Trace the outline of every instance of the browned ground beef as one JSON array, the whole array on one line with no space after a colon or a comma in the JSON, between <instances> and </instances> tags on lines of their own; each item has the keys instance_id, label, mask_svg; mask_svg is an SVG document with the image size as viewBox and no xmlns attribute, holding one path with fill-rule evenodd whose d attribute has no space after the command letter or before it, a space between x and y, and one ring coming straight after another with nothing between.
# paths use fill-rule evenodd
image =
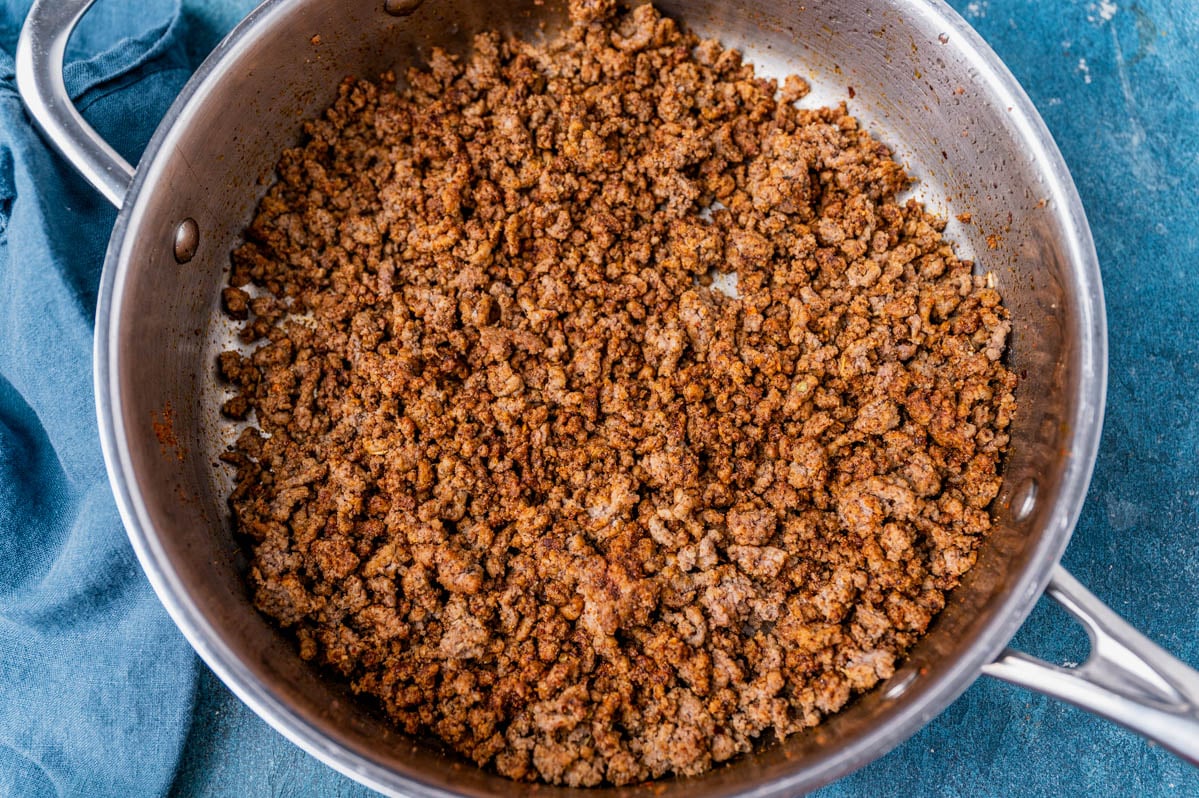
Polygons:
<instances>
[{"instance_id":1,"label":"browned ground beef","mask_svg":"<svg viewBox=\"0 0 1199 798\"><path fill-rule=\"evenodd\" d=\"M513 778L588 786L699 772L746 750L768 729L779 739L812 725L890 675L976 557L1008 439L1015 378L1001 363L1009 324L998 293L941 239L943 223L914 202L898 203L906 174L843 108L797 109L807 84L758 78L737 52L695 38L648 6L618 13L608 0L575 2L571 29L538 46L483 34L463 61L434 50L427 70L410 72L406 84L346 79L334 106L307 127L306 144L282 154L277 177L237 252L223 302L255 352L223 354L219 369L238 390L225 413L255 420L226 458L238 471L230 506L252 549L252 587L257 607L296 634L301 655L339 673L410 733L433 733L475 761ZM713 289L712 277L735 272L737 297Z\"/></svg>"}]
</instances>

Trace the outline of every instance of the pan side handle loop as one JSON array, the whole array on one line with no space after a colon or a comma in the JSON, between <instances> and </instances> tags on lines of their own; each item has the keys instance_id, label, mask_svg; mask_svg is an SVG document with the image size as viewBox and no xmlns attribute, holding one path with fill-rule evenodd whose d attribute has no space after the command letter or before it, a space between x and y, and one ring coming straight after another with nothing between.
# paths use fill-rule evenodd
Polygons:
<instances>
[{"instance_id":1,"label":"pan side handle loop","mask_svg":"<svg viewBox=\"0 0 1199 798\"><path fill-rule=\"evenodd\" d=\"M1072 668L1060 667L1010 648L982 670L989 675L1049 695L1111 720L1159 744L1191 763L1199 766L1199 673L1133 628L1059 565L1055 568L1047 592L1085 627L1091 642L1091 655L1082 665Z\"/></svg>"},{"instance_id":2,"label":"pan side handle loop","mask_svg":"<svg viewBox=\"0 0 1199 798\"><path fill-rule=\"evenodd\" d=\"M78 22L95 0L35 0L22 27L15 55L15 72L18 91L32 119L52 145L107 199L119 208L132 181L135 170L83 118L73 104L64 84L63 65L67 41Z\"/></svg>"}]
</instances>

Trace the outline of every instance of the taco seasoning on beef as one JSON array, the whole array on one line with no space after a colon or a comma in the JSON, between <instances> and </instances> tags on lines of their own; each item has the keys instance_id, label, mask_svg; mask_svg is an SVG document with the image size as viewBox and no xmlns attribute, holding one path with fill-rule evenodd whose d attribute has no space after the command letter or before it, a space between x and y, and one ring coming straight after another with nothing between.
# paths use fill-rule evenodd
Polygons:
<instances>
[{"instance_id":1,"label":"taco seasoning on beef","mask_svg":"<svg viewBox=\"0 0 1199 798\"><path fill-rule=\"evenodd\" d=\"M1014 375L1001 363L1010 322L997 292L940 237L944 222L899 195L910 182L887 148L862 130L845 108L799 109L807 84L758 78L737 52L695 37L648 5L622 12L609 0L577 0L569 30L536 44L484 33L462 59L434 49L426 70L342 83L336 102L279 161L278 176L236 252L224 303L253 354L224 353L219 371L237 389L223 412L253 421L224 459L238 469L229 505L252 554L251 587L257 608L295 634L301 656L339 674L410 734L434 734L471 760L512 778L572 785L627 784L669 774L695 775L750 749L767 733L777 740L814 725L890 675L944 604L988 531L1014 406Z\"/></svg>"}]
</instances>

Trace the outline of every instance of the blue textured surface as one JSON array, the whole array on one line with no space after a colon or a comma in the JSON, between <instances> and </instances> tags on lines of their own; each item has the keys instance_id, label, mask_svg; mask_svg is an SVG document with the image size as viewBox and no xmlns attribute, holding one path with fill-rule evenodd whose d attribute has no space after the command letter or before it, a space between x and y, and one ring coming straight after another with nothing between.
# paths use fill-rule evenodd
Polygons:
<instances>
[{"instance_id":1,"label":"blue textured surface","mask_svg":"<svg viewBox=\"0 0 1199 798\"><path fill-rule=\"evenodd\" d=\"M113 214L27 135L17 136L9 67L0 54L0 214L10 227L0 241L0 490L0 795L159 795L200 796L367 796L372 794L299 751L241 705L187 650L137 572L103 483L91 410L88 335L102 246ZM1005 60L1045 118L1075 178L1093 229L1103 273L1110 330L1110 380L1104 437L1087 505L1064 562L1086 585L1146 633L1193 664L1199 661L1199 311L1199 8L1187 1L978 0L953 3ZM938 718L893 753L818 793L823 798L904 794L921 796L1092 795L1199 796L1199 771L1129 733L1060 703L983 678ZM180 60L194 61L251 6L247 0L185 0L168 51L135 72L80 92L95 123L135 154L185 75ZM1053 661L1076 661L1086 654L1084 636L1044 601L1015 638L1016 645ZM129 1L100 0L90 35L74 43L79 56L102 51L123 31L151 28L157 11L128 19ZM0 3L0 46L10 52L20 5ZM34 639L50 642L54 663L21 655ZM111 652L113 639L131 644L122 658ZM173 2L136 4L170 14ZM116 53L132 62L138 48L128 45ZM122 62L97 60L109 76ZM56 264L68 264L54 280L44 276ZM70 220L52 236L38 229ZM141 690L118 690L132 676ZM72 75L84 87L85 69Z\"/></svg>"}]
</instances>

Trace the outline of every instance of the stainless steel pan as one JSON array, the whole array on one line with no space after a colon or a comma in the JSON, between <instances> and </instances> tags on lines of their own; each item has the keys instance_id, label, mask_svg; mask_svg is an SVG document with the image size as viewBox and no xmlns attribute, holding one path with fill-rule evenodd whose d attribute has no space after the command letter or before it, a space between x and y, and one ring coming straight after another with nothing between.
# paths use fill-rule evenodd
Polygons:
<instances>
[{"instance_id":1,"label":"stainless steel pan","mask_svg":"<svg viewBox=\"0 0 1199 798\"><path fill-rule=\"evenodd\" d=\"M1106 380L1106 332L1099 272L1086 219L1066 167L1031 102L989 47L941 0L830 0L800 5L782 0L660 0L663 10L743 51L767 74L799 73L813 79L816 102L842 100L854 86L852 109L921 181L920 197L942 212L971 211L977 226L950 225L949 236L994 272L1013 315L1012 364L1024 377L995 530L934 627L895 676L817 729L696 778L612 792L675 796L790 795L824 784L880 756L934 717L982 673L1040 690L1120 722L1199 764L1199 675L1125 624L1057 564L1081 508L1099 441ZM200 655L238 696L291 740L338 770L385 793L505 795L514 785L390 729L341 687L299 660L292 642L254 611L246 595L224 502L227 483L213 462L230 438L216 410L224 394L215 377L214 354L231 340L231 328L217 308L229 254L270 179L278 152L299 140L300 121L327 106L344 74L370 75L419 61L433 43L463 52L475 30L498 29L533 36L564 21L561 0L354 0L268 0L242 22L201 66L162 121L135 171L104 143L69 104L60 69L67 35L93 0L39 0L25 23L17 55L17 81L31 114L60 152L120 209L105 261L96 320L95 385L102 442L113 488L135 550L161 600ZM1092 640L1092 656L1080 667L1064 669L1004 648L1045 589L1084 624ZM1002 247L989 252L981 243L985 234L1002 235Z\"/></svg>"}]
</instances>

